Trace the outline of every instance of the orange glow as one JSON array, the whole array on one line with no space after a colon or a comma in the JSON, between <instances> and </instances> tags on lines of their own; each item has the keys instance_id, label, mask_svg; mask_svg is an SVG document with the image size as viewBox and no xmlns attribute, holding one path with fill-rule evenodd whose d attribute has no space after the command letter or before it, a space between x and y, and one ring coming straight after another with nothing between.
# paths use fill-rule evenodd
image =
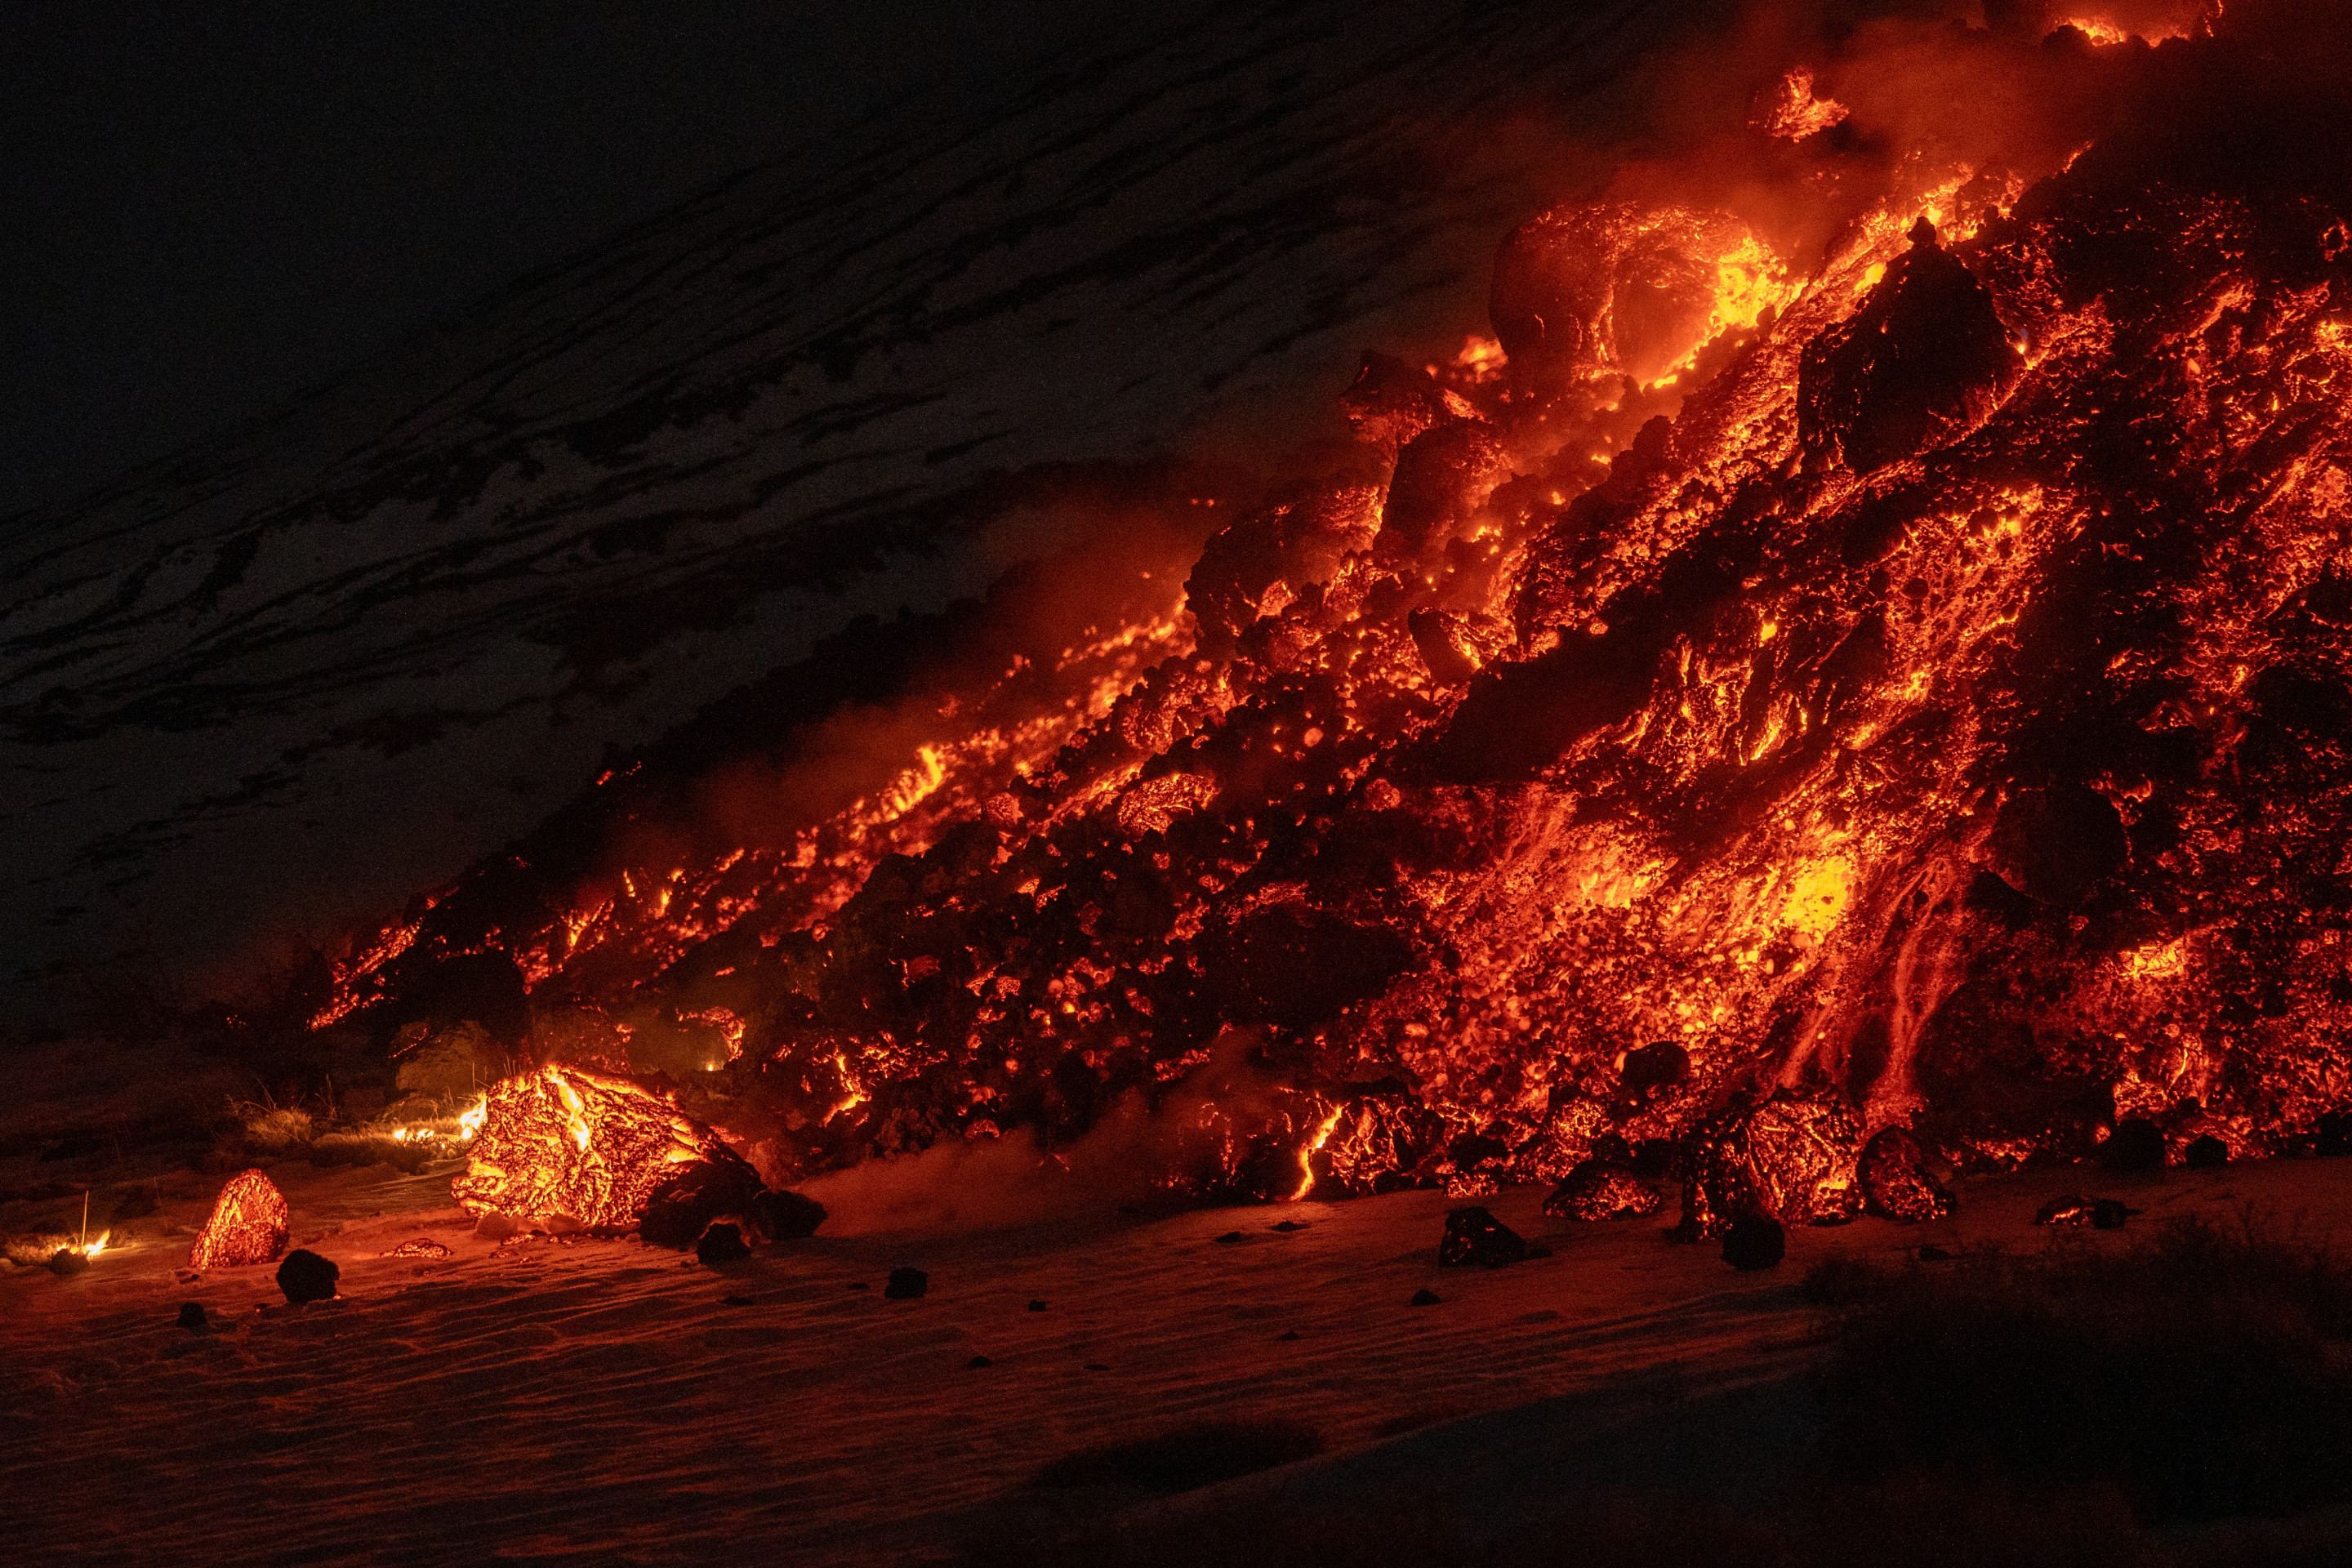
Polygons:
<instances>
[{"instance_id":1,"label":"orange glow","mask_svg":"<svg viewBox=\"0 0 2352 1568\"><path fill-rule=\"evenodd\" d=\"M261 1170L248 1168L226 1183L191 1252L187 1267L199 1272L216 1268L249 1267L274 1261L285 1248L289 1239L289 1212L282 1194Z\"/></svg>"}]
</instances>

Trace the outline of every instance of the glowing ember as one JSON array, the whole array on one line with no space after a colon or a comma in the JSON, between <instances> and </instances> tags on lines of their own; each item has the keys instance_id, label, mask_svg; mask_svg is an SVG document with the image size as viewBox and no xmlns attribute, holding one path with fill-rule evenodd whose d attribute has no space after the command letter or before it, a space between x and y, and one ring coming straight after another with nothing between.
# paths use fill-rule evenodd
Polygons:
<instances>
[{"instance_id":1,"label":"glowing ember","mask_svg":"<svg viewBox=\"0 0 2352 1568\"><path fill-rule=\"evenodd\" d=\"M261 1170L249 1168L231 1178L222 1190L210 1215L191 1252L188 1267L196 1270L264 1264L277 1259L289 1241L289 1210L282 1194Z\"/></svg>"},{"instance_id":2,"label":"glowing ember","mask_svg":"<svg viewBox=\"0 0 2352 1568\"><path fill-rule=\"evenodd\" d=\"M636 1226L657 1195L707 1166L749 1172L714 1131L685 1115L667 1099L629 1080L576 1068L550 1067L500 1082L488 1095L480 1131L472 1142L467 1170L453 1180L453 1194L469 1214L566 1218L593 1229L623 1231Z\"/></svg>"}]
</instances>

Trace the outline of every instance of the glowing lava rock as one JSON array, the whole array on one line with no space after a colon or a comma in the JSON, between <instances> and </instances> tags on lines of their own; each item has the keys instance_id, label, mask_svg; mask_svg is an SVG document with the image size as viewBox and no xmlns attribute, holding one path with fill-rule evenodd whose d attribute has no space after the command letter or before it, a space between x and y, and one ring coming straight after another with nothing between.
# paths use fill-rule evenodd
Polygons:
<instances>
[{"instance_id":1,"label":"glowing lava rock","mask_svg":"<svg viewBox=\"0 0 2352 1568\"><path fill-rule=\"evenodd\" d=\"M573 1068L551 1066L502 1081L488 1096L481 1130L469 1147L468 1167L453 1181L453 1194L461 1206L476 1215L563 1216L597 1230L635 1228L656 1198L680 1184L722 1185L755 1195L761 1185L755 1173L707 1126L684 1114L668 1099L629 1080Z\"/></svg>"},{"instance_id":2,"label":"glowing lava rock","mask_svg":"<svg viewBox=\"0 0 2352 1568\"><path fill-rule=\"evenodd\" d=\"M261 1170L250 1167L233 1177L224 1187L191 1253L188 1266L194 1270L266 1264L277 1258L289 1241L289 1209L282 1194Z\"/></svg>"}]
</instances>

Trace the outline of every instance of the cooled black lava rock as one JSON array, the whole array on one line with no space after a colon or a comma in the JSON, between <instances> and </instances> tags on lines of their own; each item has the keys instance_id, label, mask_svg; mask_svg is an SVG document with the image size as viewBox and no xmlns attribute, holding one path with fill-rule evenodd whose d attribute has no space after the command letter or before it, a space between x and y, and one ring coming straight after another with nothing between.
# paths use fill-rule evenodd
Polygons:
<instances>
[{"instance_id":1,"label":"cooled black lava rock","mask_svg":"<svg viewBox=\"0 0 2352 1568\"><path fill-rule=\"evenodd\" d=\"M1621 1066L1617 1093L1612 1106L1612 1113L1622 1119L1652 1104L1685 1080L1689 1073L1688 1050L1675 1042L1657 1042L1628 1051Z\"/></svg>"},{"instance_id":2,"label":"cooled black lava rock","mask_svg":"<svg viewBox=\"0 0 2352 1568\"><path fill-rule=\"evenodd\" d=\"M750 1258L753 1254L735 1224L722 1222L711 1225L696 1244L697 1258L703 1264L714 1267L740 1262Z\"/></svg>"},{"instance_id":3,"label":"cooled black lava rock","mask_svg":"<svg viewBox=\"0 0 2352 1568\"><path fill-rule=\"evenodd\" d=\"M331 1300L336 1295L340 1268L333 1261L308 1249L297 1249L287 1255L277 1270L277 1282L289 1303L299 1304Z\"/></svg>"},{"instance_id":4,"label":"cooled black lava rock","mask_svg":"<svg viewBox=\"0 0 2352 1568\"><path fill-rule=\"evenodd\" d=\"M1691 1135L1685 1173L1683 1215L1674 1232L1682 1240L1718 1237L1738 1216L1754 1214L1787 1224L1832 1225L1853 1220L1862 1210L1857 1169L1862 1139L1849 1107L1834 1091L1784 1089L1756 1103L1731 1102Z\"/></svg>"},{"instance_id":5,"label":"cooled black lava rock","mask_svg":"<svg viewBox=\"0 0 2352 1568\"><path fill-rule=\"evenodd\" d=\"M910 1300L924 1297L928 1289L928 1275L925 1270L911 1267L901 1267L892 1270L885 1286L884 1296L889 1300Z\"/></svg>"},{"instance_id":6,"label":"cooled black lava rock","mask_svg":"<svg viewBox=\"0 0 2352 1568\"><path fill-rule=\"evenodd\" d=\"M713 1221L722 1215L749 1214L764 1192L757 1174L746 1163L733 1159L700 1161L682 1168L677 1176L653 1194L639 1223L639 1236L647 1244L683 1250L694 1247Z\"/></svg>"},{"instance_id":7,"label":"cooled black lava rock","mask_svg":"<svg viewBox=\"0 0 2352 1568\"><path fill-rule=\"evenodd\" d=\"M1048 1310L1048 1303L1043 1300L1032 1300L1027 1302L1026 1310L1031 1312L1043 1312Z\"/></svg>"},{"instance_id":8,"label":"cooled black lava rock","mask_svg":"<svg viewBox=\"0 0 2352 1568\"><path fill-rule=\"evenodd\" d=\"M976 1370L988 1368L994 1364L992 1359L984 1354L975 1354L967 1361L967 1368Z\"/></svg>"},{"instance_id":9,"label":"cooled black lava rock","mask_svg":"<svg viewBox=\"0 0 2352 1568\"><path fill-rule=\"evenodd\" d=\"M1926 1152L1909 1131L1889 1126L1873 1136L1864 1147L1859 1162L1859 1174L1867 1213L1905 1223L1917 1223L1944 1217L1952 1211L1951 1194L1935 1175Z\"/></svg>"},{"instance_id":10,"label":"cooled black lava rock","mask_svg":"<svg viewBox=\"0 0 2352 1568\"><path fill-rule=\"evenodd\" d=\"M1524 1238L1499 1221L1484 1206L1471 1206L1448 1213L1437 1257L1441 1267L1465 1267L1500 1268L1524 1260L1531 1254Z\"/></svg>"},{"instance_id":11,"label":"cooled black lava rock","mask_svg":"<svg viewBox=\"0 0 2352 1568\"><path fill-rule=\"evenodd\" d=\"M176 1321L177 1327L192 1331L204 1331L209 1328L209 1320L205 1307L199 1302L192 1300L184 1303L179 1311Z\"/></svg>"},{"instance_id":12,"label":"cooled black lava rock","mask_svg":"<svg viewBox=\"0 0 2352 1568\"><path fill-rule=\"evenodd\" d=\"M1545 1200L1542 1211L1549 1216L1595 1221L1642 1217L1657 1212L1664 1201L1658 1190L1634 1173L1628 1164L1602 1159L1588 1159L1579 1163Z\"/></svg>"},{"instance_id":13,"label":"cooled black lava rock","mask_svg":"<svg viewBox=\"0 0 2352 1568\"><path fill-rule=\"evenodd\" d=\"M1414 1307L1423 1307L1441 1303L1443 1298L1432 1290L1425 1288L1416 1290L1408 1304Z\"/></svg>"},{"instance_id":14,"label":"cooled black lava rock","mask_svg":"<svg viewBox=\"0 0 2352 1568\"><path fill-rule=\"evenodd\" d=\"M801 1239L814 1235L828 1215L824 1205L799 1193L787 1190L762 1191L751 1203L748 1218L770 1242Z\"/></svg>"},{"instance_id":15,"label":"cooled black lava rock","mask_svg":"<svg viewBox=\"0 0 2352 1568\"><path fill-rule=\"evenodd\" d=\"M2217 1136L2209 1133L2199 1136L2189 1143L2184 1152L2184 1162L2189 1168L2207 1169L2221 1166L2229 1163L2230 1152L2227 1143Z\"/></svg>"},{"instance_id":16,"label":"cooled black lava rock","mask_svg":"<svg viewBox=\"0 0 2352 1568\"><path fill-rule=\"evenodd\" d=\"M1761 1215L1745 1215L1736 1219L1723 1231L1722 1256L1725 1261L1736 1269L1749 1271L1777 1267L1783 1259L1786 1252L1785 1229L1779 1221Z\"/></svg>"},{"instance_id":17,"label":"cooled black lava rock","mask_svg":"<svg viewBox=\"0 0 2352 1568\"><path fill-rule=\"evenodd\" d=\"M86 1271L90 1266L86 1253L71 1248L58 1248L48 1260L47 1267L53 1273L61 1276L71 1276Z\"/></svg>"},{"instance_id":18,"label":"cooled black lava rock","mask_svg":"<svg viewBox=\"0 0 2352 1568\"><path fill-rule=\"evenodd\" d=\"M2150 1119L2133 1117L2118 1121L2109 1138L2098 1149L2098 1163L2107 1170L2119 1173L2142 1172L2162 1168L2165 1162L2166 1145L2162 1130Z\"/></svg>"},{"instance_id":19,"label":"cooled black lava rock","mask_svg":"<svg viewBox=\"0 0 2352 1568\"><path fill-rule=\"evenodd\" d=\"M2042 1226L2088 1226L2099 1229L2116 1229L2124 1226L2134 1210L2117 1199L2095 1197L2083 1194L2069 1194L2049 1200L2037 1213L2034 1223Z\"/></svg>"}]
</instances>

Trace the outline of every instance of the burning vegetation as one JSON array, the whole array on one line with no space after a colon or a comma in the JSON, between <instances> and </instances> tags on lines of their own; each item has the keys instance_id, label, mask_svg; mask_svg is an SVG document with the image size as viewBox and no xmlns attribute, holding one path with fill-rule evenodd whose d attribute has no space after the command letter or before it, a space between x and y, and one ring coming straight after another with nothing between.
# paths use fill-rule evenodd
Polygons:
<instances>
[{"instance_id":1,"label":"burning vegetation","mask_svg":"<svg viewBox=\"0 0 2352 1568\"><path fill-rule=\"evenodd\" d=\"M1133 1099L1171 1108L1165 1185L1268 1197L1578 1177L1562 1213L1643 1213L1640 1178L1674 1161L1696 1235L1746 1210L1796 1222L1941 1213L1941 1171L2085 1154L2125 1116L2242 1154L2293 1151L2352 1100L2352 173L2343 21L2318 7L2232 3L2072 19L1990 5L1992 28L1867 26L1742 89L1752 117L1682 161L1531 219L1501 245L1486 335L1428 367L1374 354L1341 401L1353 448L1255 503L1160 507L1213 526L1185 571L1124 562L1083 616L963 638L944 668L877 643L861 706L825 717L782 686L672 738L525 844L435 894L340 966L314 1023L389 1032L419 1019L479 1021L552 1064L497 1089L458 1193L467 1205L625 1225L680 1170L732 1171L725 1144L617 1071L667 1072L777 1180L880 1154L1026 1130L1057 1146Z\"/></svg>"}]
</instances>

